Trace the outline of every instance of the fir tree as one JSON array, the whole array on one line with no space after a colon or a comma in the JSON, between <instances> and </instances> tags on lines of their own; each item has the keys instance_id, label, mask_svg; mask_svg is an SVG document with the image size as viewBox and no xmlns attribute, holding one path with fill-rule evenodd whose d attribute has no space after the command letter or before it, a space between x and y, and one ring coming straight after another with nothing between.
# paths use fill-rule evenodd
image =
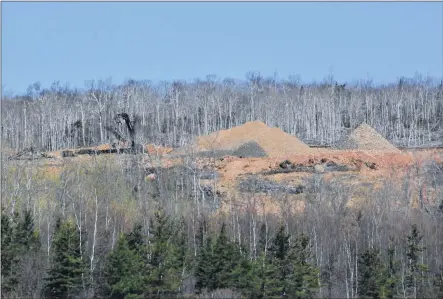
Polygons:
<instances>
[{"instance_id":1,"label":"fir tree","mask_svg":"<svg viewBox=\"0 0 443 299\"><path fill-rule=\"evenodd\" d=\"M318 276L318 269L309 262L310 254L309 247L309 240L308 236L301 234L295 238L294 244L291 250L289 258L290 258L292 267L290 276L289 285L290 285L288 293L294 298L313 298L319 287Z\"/></svg>"},{"instance_id":2,"label":"fir tree","mask_svg":"<svg viewBox=\"0 0 443 299\"><path fill-rule=\"evenodd\" d=\"M206 220L204 218L199 221L199 225L198 230L196 236L197 245L199 249L203 248L205 245L205 236L207 232L208 229Z\"/></svg>"},{"instance_id":3,"label":"fir tree","mask_svg":"<svg viewBox=\"0 0 443 299\"><path fill-rule=\"evenodd\" d=\"M434 280L434 287L435 291L434 292L437 298L443 298L443 266L440 266L440 268L435 275Z\"/></svg>"},{"instance_id":4,"label":"fir tree","mask_svg":"<svg viewBox=\"0 0 443 299\"><path fill-rule=\"evenodd\" d=\"M259 237L257 254L259 255L262 253L264 253L267 245L267 238L266 225L264 222L260 227L259 233Z\"/></svg>"},{"instance_id":5,"label":"fir tree","mask_svg":"<svg viewBox=\"0 0 443 299\"><path fill-rule=\"evenodd\" d=\"M380 298L380 291L381 287L380 283L382 278L382 266L380 258L378 249L366 249L361 255L358 261L359 273L358 282L359 290L359 294L361 298Z\"/></svg>"},{"instance_id":6,"label":"fir tree","mask_svg":"<svg viewBox=\"0 0 443 299\"><path fill-rule=\"evenodd\" d=\"M408 262L408 273L406 277L406 287L410 290L411 294L414 298L421 297L425 296L426 289L425 284L425 274L427 271L427 266L419 263L419 255L424 249L422 242L422 237L419 232L416 224L412 225L410 236L409 234L407 237L407 247L406 254Z\"/></svg>"},{"instance_id":7,"label":"fir tree","mask_svg":"<svg viewBox=\"0 0 443 299\"><path fill-rule=\"evenodd\" d=\"M281 226L270 246L268 250L270 256L265 260L267 261L264 267L264 272L263 293L264 297L276 297L305 298L313 298L319 286L318 281L318 269L309 262L310 255L309 248L309 240L307 236L303 235L296 237L291 247L289 241L290 235L286 234L284 226Z\"/></svg>"},{"instance_id":8,"label":"fir tree","mask_svg":"<svg viewBox=\"0 0 443 299\"><path fill-rule=\"evenodd\" d=\"M24 263L31 263L36 264L40 250L40 238L38 233L35 229L32 214L30 211L26 211L20 215L17 211L11 221L6 215L2 214L2 293L5 294L15 289L17 290L19 282L23 279L21 269Z\"/></svg>"},{"instance_id":9,"label":"fir tree","mask_svg":"<svg viewBox=\"0 0 443 299\"><path fill-rule=\"evenodd\" d=\"M384 267L384 272L382 276L381 286L380 291L380 298L393 299L397 291L397 285L399 280L397 272L398 270L397 263L393 256L395 252L394 248L390 246L387 251L388 255L388 263L387 267Z\"/></svg>"},{"instance_id":10,"label":"fir tree","mask_svg":"<svg viewBox=\"0 0 443 299\"><path fill-rule=\"evenodd\" d=\"M30 251L35 252L39 250L41 246L39 233L35 229L34 224L34 220L31 211L27 210L23 213L23 216L19 218L18 222L15 229L14 236L14 242L21 253L25 253Z\"/></svg>"},{"instance_id":11,"label":"fir tree","mask_svg":"<svg viewBox=\"0 0 443 299\"><path fill-rule=\"evenodd\" d=\"M143 250L143 247L145 244L143 233L143 225L139 223L136 223L133 228L131 232L126 236L127 243L130 249L134 250L139 252Z\"/></svg>"},{"instance_id":12,"label":"fir tree","mask_svg":"<svg viewBox=\"0 0 443 299\"><path fill-rule=\"evenodd\" d=\"M14 289L17 284L17 279L15 271L16 267L16 253L13 242L13 226L9 217L3 213L1 215L1 278L2 286L1 290L3 296L6 296L10 291Z\"/></svg>"},{"instance_id":13,"label":"fir tree","mask_svg":"<svg viewBox=\"0 0 443 299\"><path fill-rule=\"evenodd\" d=\"M40 273L44 271L44 267L42 260L43 253L41 250L41 244L39 232L35 228L33 216L31 211L25 210L19 218L14 231L14 242L18 259L17 266L18 276L18 280L22 282L26 281L26 283L20 283L17 289L22 297L30 297L36 292L36 288L40 285L42 277L39 274L29 277L29 270L31 269L37 273Z\"/></svg>"},{"instance_id":14,"label":"fir tree","mask_svg":"<svg viewBox=\"0 0 443 299\"><path fill-rule=\"evenodd\" d=\"M268 261L265 255L265 251L262 251L257 258L257 259L249 262L249 268L250 270L247 275L245 279L248 279L247 285L249 286L249 289L243 289L242 292L244 294L249 298L263 298L265 295L265 289L267 278L266 276L267 272L267 268L269 265Z\"/></svg>"},{"instance_id":15,"label":"fir tree","mask_svg":"<svg viewBox=\"0 0 443 299\"><path fill-rule=\"evenodd\" d=\"M102 291L105 298L118 299L136 295L139 296L143 294L145 285L145 278L143 270L143 261L134 247L132 250L128 244L127 235L121 234L115 248L107 257L104 273L104 278L105 282L102 287Z\"/></svg>"},{"instance_id":16,"label":"fir tree","mask_svg":"<svg viewBox=\"0 0 443 299\"><path fill-rule=\"evenodd\" d=\"M282 225L279 229L268 250L269 254L265 271L264 293L266 297L287 296L290 265L288 258L289 258L289 252L290 248L289 241L290 236L286 234Z\"/></svg>"},{"instance_id":17,"label":"fir tree","mask_svg":"<svg viewBox=\"0 0 443 299\"><path fill-rule=\"evenodd\" d=\"M196 285L195 283L196 292L199 293L206 289L213 290L215 286L215 271L213 263L212 240L211 236L209 234L204 241L204 244L200 248L197 258L197 262L195 271Z\"/></svg>"},{"instance_id":18,"label":"fir tree","mask_svg":"<svg viewBox=\"0 0 443 299\"><path fill-rule=\"evenodd\" d=\"M182 219L177 227L176 232L176 238L173 238L175 247L172 247L172 253L174 257L173 262L173 268L176 269L176 274L177 284L179 284L179 290L181 290L183 280L190 274L192 266L193 261L193 257L190 250L188 246L188 240L187 238L185 221Z\"/></svg>"},{"instance_id":19,"label":"fir tree","mask_svg":"<svg viewBox=\"0 0 443 299\"><path fill-rule=\"evenodd\" d=\"M74 298L80 291L82 284L82 276L85 270L85 264L81 255L82 250L81 246L85 245L80 243L80 232L71 220L63 221L57 219L51 249L52 259L46 280L47 282L44 289L44 293L47 298Z\"/></svg>"},{"instance_id":20,"label":"fir tree","mask_svg":"<svg viewBox=\"0 0 443 299\"><path fill-rule=\"evenodd\" d=\"M212 238L209 236L207 237L204 245L200 248L195 272L196 282L195 288L199 294L203 290L212 291L216 289L231 288L243 289L245 283L243 274L248 274L248 268L247 261L243 260L240 254L240 250L233 244L229 241L226 230L226 225L223 223L218 236L214 244L212 244Z\"/></svg>"},{"instance_id":21,"label":"fir tree","mask_svg":"<svg viewBox=\"0 0 443 299\"><path fill-rule=\"evenodd\" d=\"M221 228L220 233L216 241L214 248L214 254L213 258L215 277L215 285L212 286L212 289L219 289L228 288L231 281L231 273L235 268L239 258L239 251L235 251L234 247L229 240L227 236L225 223L223 223Z\"/></svg>"},{"instance_id":22,"label":"fir tree","mask_svg":"<svg viewBox=\"0 0 443 299\"><path fill-rule=\"evenodd\" d=\"M150 267L148 291L151 297L156 296L163 296L177 293L181 283L181 266L177 261L179 258L178 254L177 244L173 242L173 229L171 223L162 209L155 214L156 219L155 224L151 225L150 254L149 267Z\"/></svg>"},{"instance_id":23,"label":"fir tree","mask_svg":"<svg viewBox=\"0 0 443 299\"><path fill-rule=\"evenodd\" d=\"M97 245L96 250L97 262L95 269L93 273L94 277L94 299L104 299L110 297L107 295L108 289L106 273L108 264L108 260L109 256L112 252L110 248L112 240L112 234L110 230L105 230L101 237L100 241ZM120 236L119 235L117 239L117 243L114 247L114 251L118 243Z\"/></svg>"},{"instance_id":24,"label":"fir tree","mask_svg":"<svg viewBox=\"0 0 443 299\"><path fill-rule=\"evenodd\" d=\"M259 259L254 261L250 261L247 254L242 255L239 256L239 260L231 273L231 280L230 287L241 293L243 295L248 298L262 298L261 281L262 276L260 276L263 265Z\"/></svg>"}]
</instances>

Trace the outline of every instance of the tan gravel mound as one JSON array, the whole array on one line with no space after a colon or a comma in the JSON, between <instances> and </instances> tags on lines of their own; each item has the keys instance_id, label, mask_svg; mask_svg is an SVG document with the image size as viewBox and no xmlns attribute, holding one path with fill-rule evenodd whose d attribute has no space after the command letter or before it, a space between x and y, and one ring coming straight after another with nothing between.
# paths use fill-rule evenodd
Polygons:
<instances>
[{"instance_id":1,"label":"tan gravel mound","mask_svg":"<svg viewBox=\"0 0 443 299\"><path fill-rule=\"evenodd\" d=\"M197 148L201 151L224 150L235 150L249 142L256 142L264 151L268 157L282 157L297 154L306 154L310 153L311 148L296 137L286 133L278 128L271 128L261 121L252 121L230 129L215 132L209 135L198 138L197 143Z\"/></svg>"},{"instance_id":2,"label":"tan gravel mound","mask_svg":"<svg viewBox=\"0 0 443 299\"><path fill-rule=\"evenodd\" d=\"M336 145L335 147L339 149L358 150L381 151L387 152L400 153L401 151L393 145L381 135L374 129L370 126L365 123L363 123L354 130L348 135L344 136Z\"/></svg>"}]
</instances>

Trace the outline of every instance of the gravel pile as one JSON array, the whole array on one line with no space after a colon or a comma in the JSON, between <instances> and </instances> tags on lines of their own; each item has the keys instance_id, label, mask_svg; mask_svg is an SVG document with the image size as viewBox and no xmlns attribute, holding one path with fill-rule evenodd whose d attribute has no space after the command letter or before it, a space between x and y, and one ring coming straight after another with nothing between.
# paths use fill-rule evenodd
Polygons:
<instances>
[{"instance_id":1,"label":"gravel pile","mask_svg":"<svg viewBox=\"0 0 443 299\"><path fill-rule=\"evenodd\" d=\"M367 124L363 123L349 134L344 136L336 143L334 147L338 149L351 150L371 150L381 151L388 152L398 153L402 152L398 149L387 140L375 130Z\"/></svg>"},{"instance_id":2,"label":"gravel pile","mask_svg":"<svg viewBox=\"0 0 443 299\"><path fill-rule=\"evenodd\" d=\"M233 154L234 156L243 157L266 157L267 155L266 153L260 145L256 142L255 141L251 141L244 144L234 151L233 150Z\"/></svg>"},{"instance_id":3,"label":"gravel pile","mask_svg":"<svg viewBox=\"0 0 443 299\"><path fill-rule=\"evenodd\" d=\"M196 156L201 157L213 157L220 158L226 156L235 156L244 158L253 157L267 157L267 153L260 146L256 141L250 141L252 142L247 142L243 144L236 149L232 150L221 149L205 150L196 152Z\"/></svg>"},{"instance_id":4,"label":"gravel pile","mask_svg":"<svg viewBox=\"0 0 443 299\"><path fill-rule=\"evenodd\" d=\"M248 122L242 125L226 130L215 132L207 136L200 137L195 146L199 151L218 150L231 150L239 153L243 152L247 153L243 156L262 156L264 151L267 157L283 157L298 154L309 154L311 151L310 147L301 141L296 137L286 133L278 128L272 128L260 121Z\"/></svg>"},{"instance_id":5,"label":"gravel pile","mask_svg":"<svg viewBox=\"0 0 443 299\"><path fill-rule=\"evenodd\" d=\"M244 192L253 193L264 193L268 194L275 193L281 193L294 194L292 195L303 193L304 191L304 186L301 185L297 186L291 186L280 184L276 182L268 180L255 177L248 177L240 182L238 187L240 191Z\"/></svg>"}]
</instances>

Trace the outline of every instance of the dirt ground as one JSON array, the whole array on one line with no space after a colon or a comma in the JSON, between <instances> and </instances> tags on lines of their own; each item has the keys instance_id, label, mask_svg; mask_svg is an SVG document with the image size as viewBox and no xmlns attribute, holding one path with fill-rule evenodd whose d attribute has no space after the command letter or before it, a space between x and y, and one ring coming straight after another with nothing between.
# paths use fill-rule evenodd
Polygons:
<instances>
[{"instance_id":1,"label":"dirt ground","mask_svg":"<svg viewBox=\"0 0 443 299\"><path fill-rule=\"evenodd\" d=\"M360 127L347 139L352 139L353 146L360 144L364 149L351 149L311 148L295 137L285 133L277 128L270 128L261 122L255 121L227 130L216 132L207 136L200 137L193 146L194 150L201 151L206 150L210 147L222 150L231 150L252 141L266 153L266 157L243 158L236 156L212 156L200 157L182 155L187 152L182 149L175 150L151 144L143 145L146 153L143 157L143 163L148 167L170 167L192 161L197 168L217 171L219 175L215 184L219 192L224 195L220 211L227 211L234 205L239 205L246 209L254 208L263 211L279 213L288 209L296 211L303 209L304 203L303 198L304 194L286 194L284 200L273 198L270 194L252 193L247 194L239 190L239 182L246 177L254 176L285 185L296 185L311 177L315 173L321 176L326 180L342 177L352 177L349 183L376 188L381 185L387 179L401 183L411 170L420 166L429 161L435 161L439 163L443 162L443 149L409 150L400 150L394 147L390 143L374 130L366 125ZM87 163L96 157L88 155L80 155L68 158L62 158L62 151L47 153L48 158L43 161L43 167L51 176L56 175L60 170L64 159L69 159L73 162ZM280 164L284 162L300 168L301 170L284 172ZM342 169L338 171L326 171L328 164ZM94 147L98 150L104 150L112 148L107 144ZM410 178L410 184L414 187L418 183ZM175 152L181 152L182 156L171 156ZM112 154L101 154L100 159Z\"/></svg>"},{"instance_id":2,"label":"dirt ground","mask_svg":"<svg viewBox=\"0 0 443 299\"><path fill-rule=\"evenodd\" d=\"M311 153L294 155L283 157L244 158L229 156L214 159L210 157L204 158L196 158L196 166L201 169L205 168L217 171L219 175L216 182L217 190L223 195L221 205L217 213L228 213L234 206L238 209L246 211L252 209L259 213L275 213L280 215L289 211L296 213L302 211L305 205L304 194L291 194L276 198L269 194L258 193L252 194L239 191L239 183L244 177L255 176L285 185L297 185L310 178L314 173L300 171L298 172L276 173L268 176L262 173L280 169L280 164L285 160L298 165L309 166L320 165L329 162L334 162L340 165L348 166L351 170L347 171L338 171L319 173L326 181L348 176L352 176L351 184L376 187L381 186L384 181L388 179L401 184L410 170L429 161L435 161L441 163L443 159L443 149L409 150L397 153L370 151L319 149L312 149ZM41 169L49 177L54 177L61 173L64 164L64 159L70 159L70 162L89 164L96 157L88 155L81 155L70 158L63 158L57 153L51 153L55 156L50 159L44 159L39 162ZM169 158L167 153L171 153L171 149L152 146L149 150L150 156L145 154L143 158L147 167L171 167L185 163L183 158ZM98 159L116 159L115 155L108 154L97 156ZM410 178L410 185L414 187L418 184L416 178ZM156 154L158 159L154 166L152 162ZM433 190L429 190L427 194L431 195Z\"/></svg>"}]
</instances>

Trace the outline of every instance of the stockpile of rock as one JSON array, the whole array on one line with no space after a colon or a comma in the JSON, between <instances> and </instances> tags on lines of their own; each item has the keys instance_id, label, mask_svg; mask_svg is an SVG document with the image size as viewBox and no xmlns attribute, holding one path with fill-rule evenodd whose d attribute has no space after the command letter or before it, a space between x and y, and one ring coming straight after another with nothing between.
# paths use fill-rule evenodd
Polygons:
<instances>
[{"instance_id":1,"label":"stockpile of rock","mask_svg":"<svg viewBox=\"0 0 443 299\"><path fill-rule=\"evenodd\" d=\"M363 123L350 133L344 136L333 146L337 149L350 150L358 150L379 151L396 153L400 153L401 151L393 145L374 129L365 123Z\"/></svg>"},{"instance_id":2,"label":"stockpile of rock","mask_svg":"<svg viewBox=\"0 0 443 299\"><path fill-rule=\"evenodd\" d=\"M278 128L273 128L269 127L264 123L260 121L252 121L230 129L215 132L207 136L203 136L199 138L194 146L198 151L232 151L234 155L248 157L281 157L299 154L310 154L311 148L296 137L286 133Z\"/></svg>"}]
</instances>

